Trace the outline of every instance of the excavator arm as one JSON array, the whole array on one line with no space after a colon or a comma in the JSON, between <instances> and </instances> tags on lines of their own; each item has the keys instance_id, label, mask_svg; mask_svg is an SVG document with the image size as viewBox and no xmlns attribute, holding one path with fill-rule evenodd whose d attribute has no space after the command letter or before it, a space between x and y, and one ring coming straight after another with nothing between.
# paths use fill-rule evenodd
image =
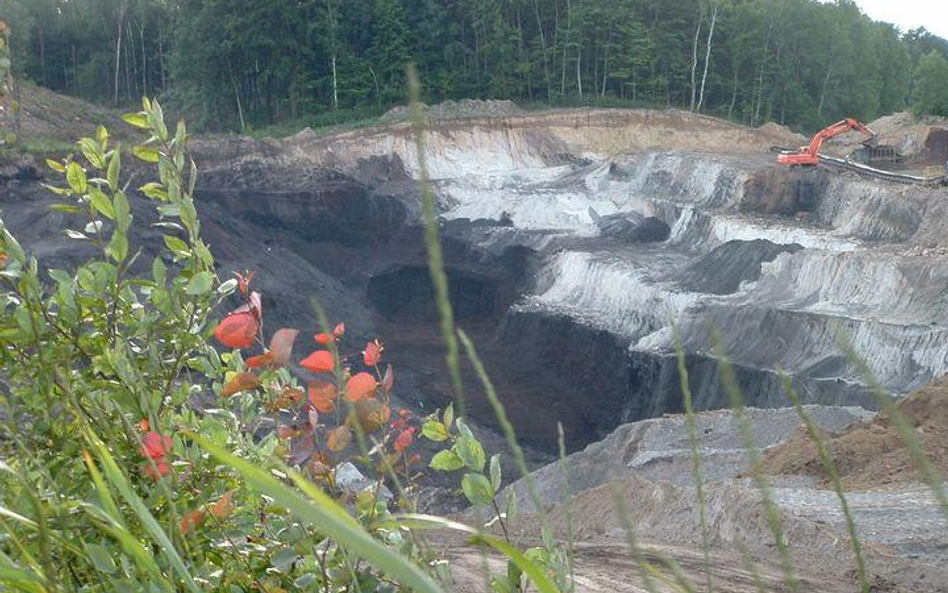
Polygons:
<instances>
[{"instance_id":1,"label":"excavator arm","mask_svg":"<svg viewBox=\"0 0 948 593\"><path fill-rule=\"evenodd\" d=\"M847 118L839 122L825 128L815 135L808 146L803 147L796 151L780 153L778 160L781 164L794 165L815 166L820 163L819 153L824 142L835 137L852 130L860 131L870 137L867 142L873 141L876 135L872 130L857 120L851 118Z\"/></svg>"}]
</instances>

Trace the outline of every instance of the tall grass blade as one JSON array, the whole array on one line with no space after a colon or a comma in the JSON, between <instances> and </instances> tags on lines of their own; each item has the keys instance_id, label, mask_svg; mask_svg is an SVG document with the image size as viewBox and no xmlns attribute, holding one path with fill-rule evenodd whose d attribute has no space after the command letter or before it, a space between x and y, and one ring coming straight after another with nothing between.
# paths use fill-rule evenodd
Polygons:
<instances>
[{"instance_id":1,"label":"tall grass blade","mask_svg":"<svg viewBox=\"0 0 948 593\"><path fill-rule=\"evenodd\" d=\"M710 552L710 541L707 523L707 503L701 462L700 447L697 431L695 413L688 369L687 368L685 350L677 327L672 323L678 371L685 412L685 420L692 462L692 473L694 480L699 513L699 519L702 541L702 547L707 589L709 593L713 591Z\"/></svg>"},{"instance_id":2,"label":"tall grass blade","mask_svg":"<svg viewBox=\"0 0 948 593\"><path fill-rule=\"evenodd\" d=\"M562 423L558 421L557 426L558 433L559 465L562 473L563 495L562 501L566 522L567 548L567 559L569 574L569 592L575 591L575 540L573 528L573 524L572 511L570 505L571 491L568 468L566 460L567 454L565 443L565 435Z\"/></svg>"},{"instance_id":3,"label":"tall grass blade","mask_svg":"<svg viewBox=\"0 0 948 593\"><path fill-rule=\"evenodd\" d=\"M861 590L865 593L869 593L870 586L866 577L865 564L860 542L853 517L841 483L837 468L813 420L803 407L799 396L794 389L788 376L783 370L778 370L783 388L793 404L810 438L816 446L820 460L832 484L845 518L846 527L849 534Z\"/></svg>"},{"instance_id":4,"label":"tall grass blade","mask_svg":"<svg viewBox=\"0 0 948 593\"><path fill-rule=\"evenodd\" d=\"M35 573L18 567L0 551L0 584L14 588L13 590L17 590L32 593L44 593L48 590L46 580Z\"/></svg>"},{"instance_id":5,"label":"tall grass blade","mask_svg":"<svg viewBox=\"0 0 948 593\"><path fill-rule=\"evenodd\" d=\"M915 431L906 417L897 406L897 400L887 393L865 361L858 354L847 336L840 331L837 336L841 348L849 360L853 363L868 385L873 396L882 413L891 419L907 448L913 462L932 492L944 516L948 521L948 493L946 493L944 478L932 464L924 450Z\"/></svg>"},{"instance_id":6,"label":"tall grass blade","mask_svg":"<svg viewBox=\"0 0 948 593\"><path fill-rule=\"evenodd\" d=\"M476 545L484 545L492 548L505 556L516 565L534 584L541 593L561 593L543 569L518 550L501 538L488 534L464 524L437 516L418 514L405 514L394 516L386 522L403 527L418 529L448 529L468 534L471 542Z\"/></svg>"},{"instance_id":7,"label":"tall grass blade","mask_svg":"<svg viewBox=\"0 0 948 593\"><path fill-rule=\"evenodd\" d=\"M426 157L426 143L420 97L421 89L418 73L414 63L407 66L407 76L412 126L420 177L419 184L423 202L422 215L425 228L424 240L429 260L429 270L440 320L441 331L447 349L446 360L452 384L457 401L459 416L464 417L466 412L460 368L459 346L454 333L454 317L450 299L448 278L444 268L443 255L440 243L434 192L431 188Z\"/></svg>"},{"instance_id":8,"label":"tall grass blade","mask_svg":"<svg viewBox=\"0 0 948 593\"><path fill-rule=\"evenodd\" d=\"M117 541L123 550L135 563L141 570L150 576L153 582L157 583L166 591L170 593L175 591L175 587L169 581L156 561L152 552L145 548L141 541L130 533L125 526L114 519L99 507L87 503L83 508L88 513L97 521L96 525L108 535Z\"/></svg>"},{"instance_id":9,"label":"tall grass blade","mask_svg":"<svg viewBox=\"0 0 948 593\"><path fill-rule=\"evenodd\" d=\"M616 480L613 478L608 481L615 509L626 536L626 541L635 562L639 568L644 587L648 593L657 593L652 575L654 568L649 565L639 546L638 541L624 495Z\"/></svg>"},{"instance_id":10,"label":"tall grass blade","mask_svg":"<svg viewBox=\"0 0 948 593\"><path fill-rule=\"evenodd\" d=\"M518 441L515 430L506 413L504 406L497 395L496 390L483 364L476 351L474 344L463 330L458 329L458 336L475 371L484 388L488 400L504 434L507 445L512 451L519 470L524 478L529 497L534 505L539 516L545 533L549 533L549 526L543 508L542 502L537 492L535 483L527 465L524 452Z\"/></svg>"},{"instance_id":11,"label":"tall grass blade","mask_svg":"<svg viewBox=\"0 0 948 593\"><path fill-rule=\"evenodd\" d=\"M339 505L327 497L319 497L315 500L308 500L251 463L237 457L218 446L197 435L191 434L192 438L206 451L219 461L231 467L241 475L247 482L285 508L300 520L313 526L355 555L396 579L405 586L419 593L443 593L438 585L408 559L378 542L360 526L353 524L353 518L343 519L341 514L349 515Z\"/></svg>"},{"instance_id":12,"label":"tall grass blade","mask_svg":"<svg viewBox=\"0 0 948 593\"><path fill-rule=\"evenodd\" d=\"M200 593L200 590L168 536L143 502L134 491L111 454L101 441L94 435L88 427L83 427L84 437L102 464L105 476L131 508L153 539L169 563L191 593Z\"/></svg>"},{"instance_id":13,"label":"tall grass blade","mask_svg":"<svg viewBox=\"0 0 948 593\"><path fill-rule=\"evenodd\" d=\"M746 414L743 395L739 387L736 375L724 349L720 336L716 332L712 332L713 350L718 363L722 386L728 397L730 406L737 420L743 447L750 461L750 469L762 500L766 521L775 541L786 585L794 592L800 591L798 580L795 575L794 563L785 538L779 509L773 501L770 481L762 470L760 452L756 444L752 425Z\"/></svg>"}]
</instances>

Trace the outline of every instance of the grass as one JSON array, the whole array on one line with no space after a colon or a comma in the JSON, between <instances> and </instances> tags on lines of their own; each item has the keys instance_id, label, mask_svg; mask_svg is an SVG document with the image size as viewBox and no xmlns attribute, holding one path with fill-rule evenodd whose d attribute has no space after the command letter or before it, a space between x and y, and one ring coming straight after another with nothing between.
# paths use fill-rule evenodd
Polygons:
<instances>
[{"instance_id":1,"label":"grass","mask_svg":"<svg viewBox=\"0 0 948 593\"><path fill-rule=\"evenodd\" d=\"M379 119L387 109L383 107L369 106L348 109L332 110L308 114L295 118L254 129L249 127L244 133L255 138L282 138L294 135L308 127L314 131L317 136L322 136L380 125Z\"/></svg>"},{"instance_id":2,"label":"grass","mask_svg":"<svg viewBox=\"0 0 948 593\"><path fill-rule=\"evenodd\" d=\"M21 155L25 154L42 157L56 156L75 151L76 147L75 143L66 141L59 138L44 136L28 136L23 138L18 142L11 146L0 147L0 157L7 156Z\"/></svg>"}]
</instances>

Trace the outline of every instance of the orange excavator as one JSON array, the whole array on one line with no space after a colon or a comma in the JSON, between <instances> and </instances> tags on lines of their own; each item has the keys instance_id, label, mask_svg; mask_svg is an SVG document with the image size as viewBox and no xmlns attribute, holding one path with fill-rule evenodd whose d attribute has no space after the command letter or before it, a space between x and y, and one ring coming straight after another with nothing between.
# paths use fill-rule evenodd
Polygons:
<instances>
[{"instance_id":1,"label":"orange excavator","mask_svg":"<svg viewBox=\"0 0 948 593\"><path fill-rule=\"evenodd\" d=\"M794 151L785 151L780 153L778 157L778 163L793 166L818 166L821 161L819 152L824 142L841 134L854 130L860 131L870 137L863 144L870 146L875 143L876 134L869 128L857 120L851 118L847 118L822 130L814 136L809 145Z\"/></svg>"}]
</instances>

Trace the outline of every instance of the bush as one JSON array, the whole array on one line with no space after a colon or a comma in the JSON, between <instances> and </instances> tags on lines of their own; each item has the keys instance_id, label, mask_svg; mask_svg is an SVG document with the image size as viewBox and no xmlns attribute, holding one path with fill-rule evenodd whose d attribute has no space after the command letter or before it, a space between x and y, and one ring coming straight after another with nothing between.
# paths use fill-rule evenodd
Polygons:
<instances>
[{"instance_id":1,"label":"bush","mask_svg":"<svg viewBox=\"0 0 948 593\"><path fill-rule=\"evenodd\" d=\"M149 135L132 153L155 167L159 178L138 188L160 215L163 243L159 256L147 263L133 241L133 215L122 174L122 153L104 128L78 143L82 156L46 163L63 178L63 185L49 188L66 200L53 208L83 223L65 235L95 247L96 256L74 270L41 270L1 221L0 358L5 379L0 404L8 419L0 427L0 588L30 591L248 591L437 590L450 584L449 567L422 543L423 528L455 528L510 557L508 576L494 581L496 591L521 591L528 575L544 592L556 590L548 572L563 555L551 547L520 554L504 539L436 518L406 514L414 512L420 459L411 449L419 435L451 446L432 460L434 470L463 472L462 491L472 504L492 509L501 527L507 519L495 500L501 485L499 457L487 459L481 444L450 408L425 419L389 407L394 374L381 343L373 341L358 350L347 345L344 324L322 328L300 366L318 377L304 384L289 370L300 332L282 327L264 339L264 313L249 271L226 280L216 274L213 256L202 240L193 197L197 171L187 152L188 131L183 123L168 131L158 102L144 101L143 110L124 119ZM240 303L217 324L214 312L234 299ZM279 419L277 430L260 431L262 418Z\"/></svg>"}]
</instances>

